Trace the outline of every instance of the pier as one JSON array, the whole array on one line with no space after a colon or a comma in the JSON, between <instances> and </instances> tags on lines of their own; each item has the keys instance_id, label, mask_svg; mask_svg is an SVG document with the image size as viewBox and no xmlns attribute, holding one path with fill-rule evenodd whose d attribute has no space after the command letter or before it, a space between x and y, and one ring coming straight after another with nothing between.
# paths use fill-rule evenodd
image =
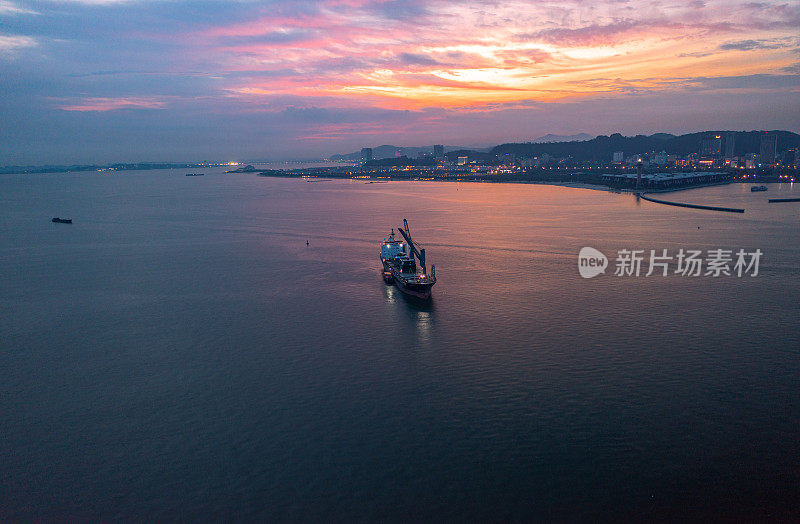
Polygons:
<instances>
[{"instance_id":1,"label":"pier","mask_svg":"<svg viewBox=\"0 0 800 524\"><path fill-rule=\"evenodd\" d=\"M626 189L641 189L649 192L658 191L671 191L707 185L713 185L732 182L733 178L728 172L709 172L705 171L693 172L653 173L641 174L638 168L636 173L607 173L602 175L602 183L613 188Z\"/></svg>"}]
</instances>

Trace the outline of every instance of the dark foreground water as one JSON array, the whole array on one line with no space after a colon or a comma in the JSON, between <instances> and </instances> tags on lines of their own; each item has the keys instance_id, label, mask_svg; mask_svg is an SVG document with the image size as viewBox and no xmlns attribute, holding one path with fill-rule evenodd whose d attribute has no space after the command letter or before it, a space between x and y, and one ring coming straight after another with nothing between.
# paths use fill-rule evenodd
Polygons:
<instances>
[{"instance_id":1,"label":"dark foreground water","mask_svg":"<svg viewBox=\"0 0 800 524\"><path fill-rule=\"evenodd\" d=\"M206 177L186 177L179 171L2 176L0 188L0 519L261 519L297 521L412 520L796 519L800 478L800 204L766 204L767 197L798 195L800 185L771 185L768 193L751 193L744 184L672 193L665 198L748 209L742 216L640 203L632 196L581 189L505 184L315 182L207 172ZM614 258L619 249L665 249L676 255L677 249L762 249L758 277L614 277ZM440 278L429 305L409 300L380 279L377 243L406 216ZM587 281L577 274L577 252L588 245L612 257L608 273ZM73 218L72 226L50 223L52 216Z\"/></svg>"}]
</instances>

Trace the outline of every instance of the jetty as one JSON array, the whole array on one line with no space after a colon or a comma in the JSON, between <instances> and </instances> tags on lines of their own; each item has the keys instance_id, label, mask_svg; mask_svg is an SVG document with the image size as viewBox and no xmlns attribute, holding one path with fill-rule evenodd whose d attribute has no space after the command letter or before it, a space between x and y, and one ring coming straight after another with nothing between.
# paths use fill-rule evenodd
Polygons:
<instances>
[{"instance_id":1,"label":"jetty","mask_svg":"<svg viewBox=\"0 0 800 524\"><path fill-rule=\"evenodd\" d=\"M768 203L772 203L791 202L800 202L800 198L773 198L775 199L770 199L769 198Z\"/></svg>"}]
</instances>

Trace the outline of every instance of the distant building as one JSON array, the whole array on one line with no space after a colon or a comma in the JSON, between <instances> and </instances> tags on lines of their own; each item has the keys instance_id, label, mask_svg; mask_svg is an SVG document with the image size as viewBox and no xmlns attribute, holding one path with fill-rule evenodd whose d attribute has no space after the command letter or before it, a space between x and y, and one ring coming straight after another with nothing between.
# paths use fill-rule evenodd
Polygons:
<instances>
[{"instance_id":1,"label":"distant building","mask_svg":"<svg viewBox=\"0 0 800 524\"><path fill-rule=\"evenodd\" d=\"M466 165L468 161L468 157L466 156L459 156L457 159L457 165Z\"/></svg>"},{"instance_id":2,"label":"distant building","mask_svg":"<svg viewBox=\"0 0 800 524\"><path fill-rule=\"evenodd\" d=\"M442 145L434 145L433 148L433 154L437 162L438 161L443 161L444 159L444 146Z\"/></svg>"},{"instance_id":3,"label":"distant building","mask_svg":"<svg viewBox=\"0 0 800 524\"><path fill-rule=\"evenodd\" d=\"M653 163L659 166L665 166L667 163L668 156L666 152L664 151L659 152L661 153L656 153L653 157Z\"/></svg>"},{"instance_id":4,"label":"distant building","mask_svg":"<svg viewBox=\"0 0 800 524\"><path fill-rule=\"evenodd\" d=\"M764 134L761 138L759 157L759 161L763 164L775 164L777 145L777 135L773 134Z\"/></svg>"},{"instance_id":5,"label":"distant building","mask_svg":"<svg viewBox=\"0 0 800 524\"><path fill-rule=\"evenodd\" d=\"M784 158L784 165L788 167L800 167L800 159L798 156L798 149L792 148L787 151Z\"/></svg>"},{"instance_id":6,"label":"distant building","mask_svg":"<svg viewBox=\"0 0 800 524\"><path fill-rule=\"evenodd\" d=\"M373 152L372 148L364 147L366 148L362 148L361 153L361 161L364 162L368 162L372 160L373 158Z\"/></svg>"},{"instance_id":7,"label":"distant building","mask_svg":"<svg viewBox=\"0 0 800 524\"><path fill-rule=\"evenodd\" d=\"M624 159L624 152L622 151L614 151L612 155L612 162L615 163L622 163Z\"/></svg>"},{"instance_id":8,"label":"distant building","mask_svg":"<svg viewBox=\"0 0 800 524\"><path fill-rule=\"evenodd\" d=\"M703 135L701 141L700 154L704 157L719 157L722 153L722 134L712 134Z\"/></svg>"},{"instance_id":9,"label":"distant building","mask_svg":"<svg viewBox=\"0 0 800 524\"><path fill-rule=\"evenodd\" d=\"M725 151L724 156L726 159L730 159L734 158L735 154L735 133L728 133L725 135L724 146Z\"/></svg>"},{"instance_id":10,"label":"distant building","mask_svg":"<svg viewBox=\"0 0 800 524\"><path fill-rule=\"evenodd\" d=\"M516 154L512 153L507 153L504 155L498 155L499 160L505 165L511 165L515 164L516 160Z\"/></svg>"}]
</instances>

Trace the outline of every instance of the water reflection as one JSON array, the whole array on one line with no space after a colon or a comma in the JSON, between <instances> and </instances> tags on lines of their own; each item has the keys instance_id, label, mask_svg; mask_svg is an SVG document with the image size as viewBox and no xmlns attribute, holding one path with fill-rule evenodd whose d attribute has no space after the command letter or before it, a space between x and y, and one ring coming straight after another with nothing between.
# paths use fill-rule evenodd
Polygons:
<instances>
[{"instance_id":1,"label":"water reflection","mask_svg":"<svg viewBox=\"0 0 800 524\"><path fill-rule=\"evenodd\" d=\"M415 322L416 332L419 338L419 341L427 345L431 339L431 334L433 326L433 314L429 311L418 311L416 314L416 320Z\"/></svg>"},{"instance_id":2,"label":"water reflection","mask_svg":"<svg viewBox=\"0 0 800 524\"><path fill-rule=\"evenodd\" d=\"M384 290L387 304L393 305L398 319L399 320L405 319L418 337L418 341L427 345L430 342L435 322L435 305L434 298L426 300L404 294L393 285L385 285Z\"/></svg>"},{"instance_id":3,"label":"water reflection","mask_svg":"<svg viewBox=\"0 0 800 524\"><path fill-rule=\"evenodd\" d=\"M384 286L384 295L385 293L387 303L391 304L395 304L398 299L398 295L403 295L395 287L394 285L386 284Z\"/></svg>"}]
</instances>

